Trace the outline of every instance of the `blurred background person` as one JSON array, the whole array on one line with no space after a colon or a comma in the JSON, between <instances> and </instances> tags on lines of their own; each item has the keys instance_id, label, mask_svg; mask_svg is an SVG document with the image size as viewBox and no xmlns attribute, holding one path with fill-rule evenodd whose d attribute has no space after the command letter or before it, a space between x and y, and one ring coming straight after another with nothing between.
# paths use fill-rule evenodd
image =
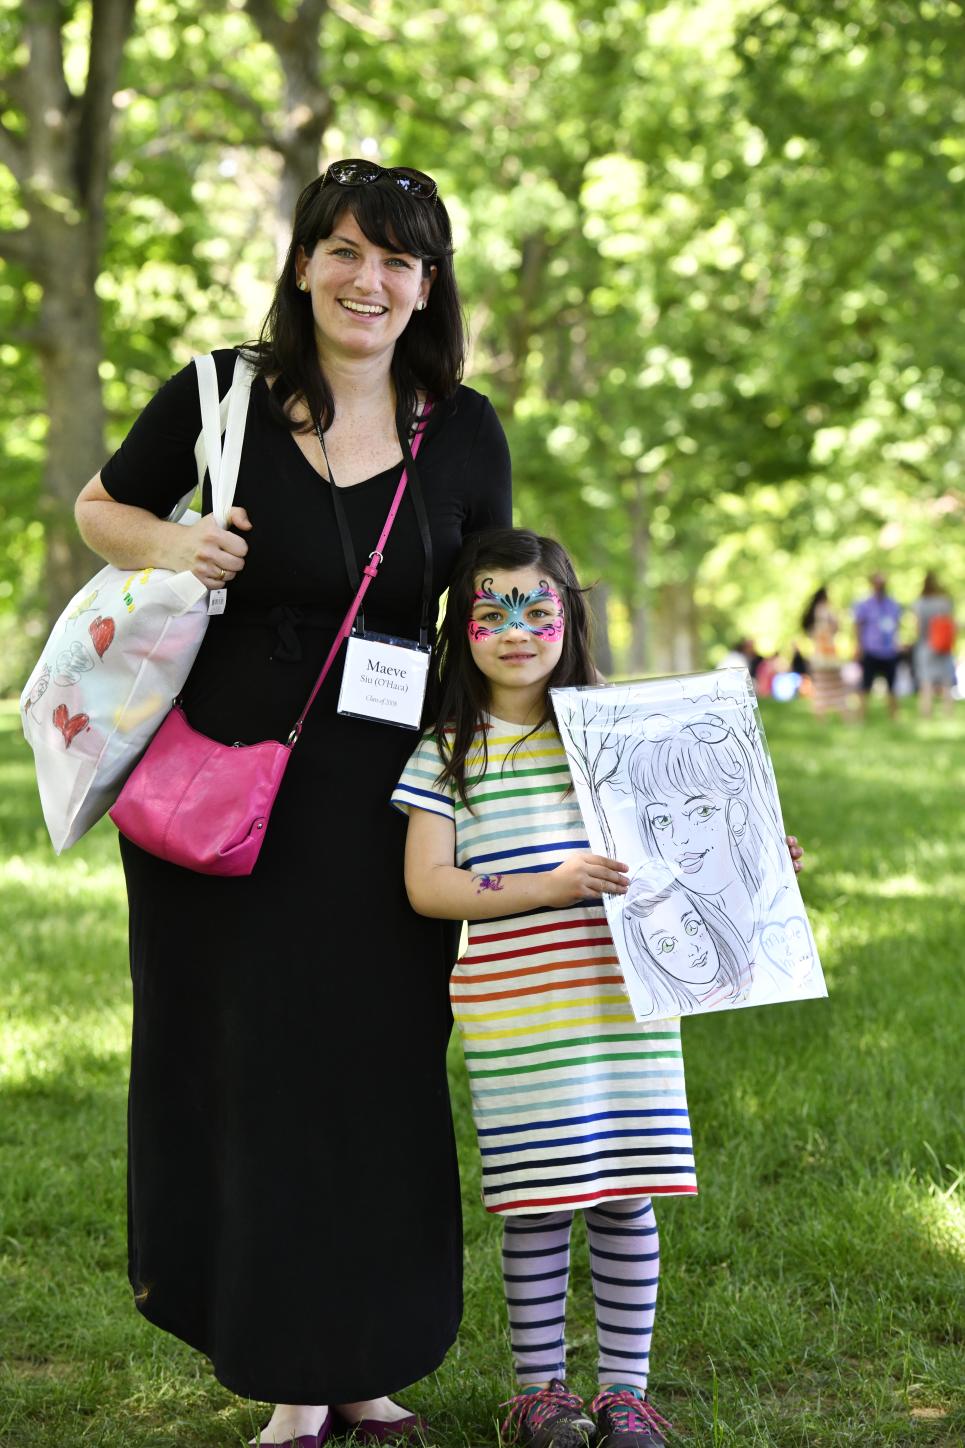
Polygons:
<instances>
[{"instance_id":1,"label":"blurred background person","mask_svg":"<svg viewBox=\"0 0 965 1448\"><path fill-rule=\"evenodd\" d=\"M816 717L823 718L831 713L843 719L846 706L846 693L837 646L839 620L830 603L826 586L821 585L808 604L802 617L802 627L811 642L812 648L810 660L811 689L810 693L812 709Z\"/></svg>"},{"instance_id":2,"label":"blurred background person","mask_svg":"<svg viewBox=\"0 0 965 1448\"><path fill-rule=\"evenodd\" d=\"M889 712L893 720L897 718L898 702L895 690L895 678L900 651L899 630L902 606L888 594L884 576L879 571L870 578L872 593L853 607L856 636L856 655L862 666L860 705L862 721L867 717L868 698L878 677L884 678L887 687Z\"/></svg>"},{"instance_id":3,"label":"blurred background person","mask_svg":"<svg viewBox=\"0 0 965 1448\"><path fill-rule=\"evenodd\" d=\"M910 607L917 620L918 634L914 649L914 668L919 691L920 711L923 718L931 715L935 696L943 699L946 712L952 709L952 689L955 683L954 642L956 633L953 602L940 586L934 573L929 571L925 576L920 597Z\"/></svg>"}]
</instances>

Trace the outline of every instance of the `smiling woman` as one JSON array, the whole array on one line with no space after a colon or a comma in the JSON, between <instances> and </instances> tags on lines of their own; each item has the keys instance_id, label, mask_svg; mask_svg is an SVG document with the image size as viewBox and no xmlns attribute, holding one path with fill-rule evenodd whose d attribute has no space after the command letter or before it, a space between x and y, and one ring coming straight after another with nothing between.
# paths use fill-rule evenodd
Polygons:
<instances>
[{"instance_id":1,"label":"smiling woman","mask_svg":"<svg viewBox=\"0 0 965 1448\"><path fill-rule=\"evenodd\" d=\"M340 1425L362 1442L406 1438L419 1423L386 1396L436 1368L456 1334L461 1310L461 1220L444 1057L451 1025L447 988L458 931L412 912L403 889L404 822L387 804L412 743L408 730L338 712L344 663L335 658L294 750L255 872L231 881L191 874L121 841L130 905L135 1017L130 1110L130 1282L141 1314L211 1356L219 1380L242 1395L279 1404L260 1441L315 1448ZM464 537L510 518L510 465L503 432L488 400L460 383L465 340L446 208L424 173L337 162L300 195L291 245L260 340L244 348L256 371L230 528L221 530L209 515L189 529L163 522L192 472L200 418L192 368L163 386L77 505L86 541L112 561L193 570L208 586L227 582L227 609L211 621L182 700L191 725L223 743L287 738L341 624L407 471L408 484L366 601L367 630L425 644ZM363 865L366 886L380 902L379 941L348 901ZM417 1172L419 1192L394 1191L390 1214L382 1192L361 1184L408 1181ZM215 353L222 394L228 388L236 351ZM412 458L414 429L423 430L417 467Z\"/></svg>"}]
</instances>

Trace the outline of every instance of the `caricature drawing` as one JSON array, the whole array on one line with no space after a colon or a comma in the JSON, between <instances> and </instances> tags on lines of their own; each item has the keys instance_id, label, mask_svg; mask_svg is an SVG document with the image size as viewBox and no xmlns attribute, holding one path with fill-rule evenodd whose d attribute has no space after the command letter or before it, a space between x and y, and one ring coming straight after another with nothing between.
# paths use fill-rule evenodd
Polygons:
<instances>
[{"instance_id":1,"label":"caricature drawing","mask_svg":"<svg viewBox=\"0 0 965 1448\"><path fill-rule=\"evenodd\" d=\"M822 972L786 847L780 806L754 695L745 669L729 670L621 685L553 690L553 703L592 848L630 864L631 878L628 894L603 898L635 1016L642 1020L826 995Z\"/></svg>"},{"instance_id":2,"label":"caricature drawing","mask_svg":"<svg viewBox=\"0 0 965 1448\"><path fill-rule=\"evenodd\" d=\"M666 1007L675 1014L720 1001L737 1003L749 985L749 963L745 944L726 918L710 900L697 903L664 861L650 860L632 877L622 910L623 933L629 959L653 999L655 1014Z\"/></svg>"},{"instance_id":3,"label":"caricature drawing","mask_svg":"<svg viewBox=\"0 0 965 1448\"><path fill-rule=\"evenodd\" d=\"M708 714L682 722L648 719L648 738L635 748L629 762L629 775L637 804L641 834L651 853L663 859L695 894L713 899L732 921L739 922L748 943L782 889L783 843L779 827L760 788L746 741L718 715ZM654 725L666 731L654 737Z\"/></svg>"}]
</instances>

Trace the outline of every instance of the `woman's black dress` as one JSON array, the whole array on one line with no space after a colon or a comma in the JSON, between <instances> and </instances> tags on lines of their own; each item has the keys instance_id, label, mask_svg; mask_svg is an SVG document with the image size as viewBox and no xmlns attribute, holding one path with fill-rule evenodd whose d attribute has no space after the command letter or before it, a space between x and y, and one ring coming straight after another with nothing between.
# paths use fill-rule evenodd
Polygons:
<instances>
[{"instance_id":1,"label":"woman's black dress","mask_svg":"<svg viewBox=\"0 0 965 1448\"><path fill-rule=\"evenodd\" d=\"M461 1313L461 1227L457 1171L445 1069L450 1020L447 983L457 944L453 926L412 912L403 883L404 820L388 799L418 736L398 727L336 715L341 657L313 706L277 799L259 862L250 878L218 879L182 870L121 841L129 894L134 1023L129 1111L129 1273L138 1306L146 1318L207 1353L224 1385L254 1399L296 1403L349 1402L392 1392L435 1369L455 1337ZM229 588L226 612L212 618L183 698L190 723L223 742L285 738L301 709L352 597L328 485L269 414L267 389L259 379L252 392L236 499L253 523L245 568ZM487 399L462 387L451 402L435 404L417 462L433 537L436 596L442 593L464 536L485 526L510 523L510 466L504 435ZM193 366L162 387L101 475L113 498L165 515L190 486L201 416ZM424 555L412 502L405 498L366 603L367 629L417 638ZM402 464L342 492L360 569L375 547ZM235 353L216 353L222 396L230 382Z\"/></svg>"}]
</instances>

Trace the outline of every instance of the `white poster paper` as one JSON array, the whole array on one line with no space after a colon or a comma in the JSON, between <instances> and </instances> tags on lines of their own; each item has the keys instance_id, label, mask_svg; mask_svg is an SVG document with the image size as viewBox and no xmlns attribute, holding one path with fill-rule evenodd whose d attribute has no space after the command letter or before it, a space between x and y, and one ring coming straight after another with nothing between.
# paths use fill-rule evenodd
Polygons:
<instances>
[{"instance_id":1,"label":"white poster paper","mask_svg":"<svg viewBox=\"0 0 965 1448\"><path fill-rule=\"evenodd\" d=\"M592 850L629 864L630 888L626 895L602 898L636 1019L646 1021L827 995L823 974L788 851L775 779L750 678L745 669L725 670L617 685L553 689L553 703Z\"/></svg>"}]
</instances>

